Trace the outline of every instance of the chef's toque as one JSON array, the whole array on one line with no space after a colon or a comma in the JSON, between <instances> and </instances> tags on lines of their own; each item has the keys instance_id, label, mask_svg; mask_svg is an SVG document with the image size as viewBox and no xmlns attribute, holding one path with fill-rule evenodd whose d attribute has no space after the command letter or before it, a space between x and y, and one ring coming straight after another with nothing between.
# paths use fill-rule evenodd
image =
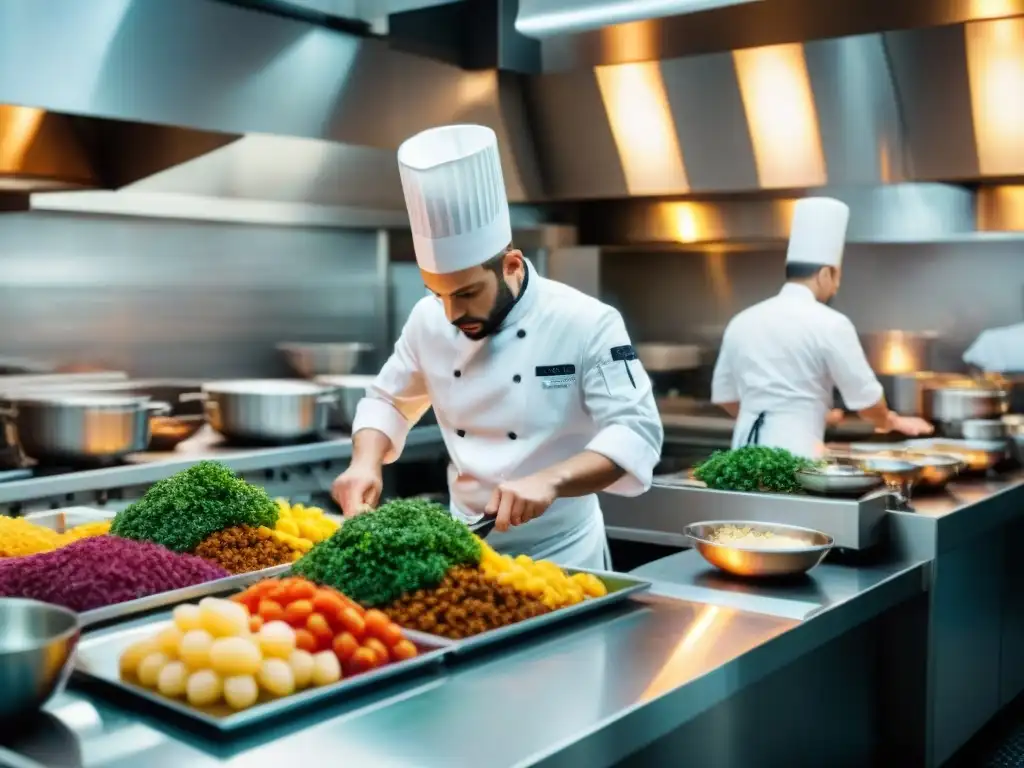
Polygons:
<instances>
[{"instance_id":1,"label":"chef's toque","mask_svg":"<svg viewBox=\"0 0 1024 768\"><path fill-rule=\"evenodd\" d=\"M787 263L799 263L838 267L842 265L845 238L849 217L849 207L839 200L821 197L799 199L795 204L786 259Z\"/></svg>"},{"instance_id":2,"label":"chef's toque","mask_svg":"<svg viewBox=\"0 0 1024 768\"><path fill-rule=\"evenodd\" d=\"M512 240L509 212L495 133L490 128L476 125L450 125L426 130L406 140L398 149L397 157L413 238L416 260L421 269L436 274L450 273L479 265L502 252Z\"/></svg>"}]
</instances>

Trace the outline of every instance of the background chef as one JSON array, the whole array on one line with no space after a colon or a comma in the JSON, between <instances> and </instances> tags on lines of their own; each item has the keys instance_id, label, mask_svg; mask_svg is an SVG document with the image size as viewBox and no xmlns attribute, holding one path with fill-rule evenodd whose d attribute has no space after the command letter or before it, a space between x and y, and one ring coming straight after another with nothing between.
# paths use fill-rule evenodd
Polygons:
<instances>
[{"instance_id":1,"label":"background chef","mask_svg":"<svg viewBox=\"0 0 1024 768\"><path fill-rule=\"evenodd\" d=\"M971 368L986 373L1024 373L1024 322L1013 325L985 330L975 340L963 355L963 361Z\"/></svg>"},{"instance_id":2,"label":"background chef","mask_svg":"<svg viewBox=\"0 0 1024 768\"><path fill-rule=\"evenodd\" d=\"M661 450L663 431L648 378L637 358L618 311L567 286L541 277L511 242L511 228L495 133L485 126L459 125L430 129L404 142L397 153L418 265L430 295L416 304L387 363L356 410L352 465L335 482L331 493L348 516L376 504L381 492L381 466L398 458L409 430L432 403L451 460L448 477L453 515L473 524L485 513L498 516L489 541L497 550L550 559L567 566L602 568L610 564L597 490L632 496L648 490Z\"/></svg>"},{"instance_id":3,"label":"background chef","mask_svg":"<svg viewBox=\"0 0 1024 768\"><path fill-rule=\"evenodd\" d=\"M920 419L900 416L887 407L882 387L869 366L854 327L848 318L827 306L838 292L849 209L843 202L828 198L807 198L796 202L786 260L786 282L779 294L741 312L727 326L713 376L712 400L737 419L731 447L755 444L784 448L798 455L817 458L823 454L826 420L836 420L832 409L834 388L838 388L845 404L882 431L917 435L932 432L932 426Z\"/></svg>"}]
</instances>

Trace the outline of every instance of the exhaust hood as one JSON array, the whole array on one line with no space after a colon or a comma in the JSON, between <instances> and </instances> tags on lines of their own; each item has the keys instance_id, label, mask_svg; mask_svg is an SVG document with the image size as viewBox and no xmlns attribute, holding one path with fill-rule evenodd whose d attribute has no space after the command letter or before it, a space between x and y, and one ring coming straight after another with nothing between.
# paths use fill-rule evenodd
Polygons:
<instances>
[{"instance_id":1,"label":"exhaust hood","mask_svg":"<svg viewBox=\"0 0 1024 768\"><path fill-rule=\"evenodd\" d=\"M70 119L65 116L30 107L0 104L0 192L28 192L79 189L100 186L97 173Z\"/></svg>"},{"instance_id":2,"label":"exhaust hood","mask_svg":"<svg viewBox=\"0 0 1024 768\"><path fill-rule=\"evenodd\" d=\"M522 34L538 38L584 32L612 25L665 17L754 2L760 0L519 0L519 9L515 24L516 30Z\"/></svg>"}]
</instances>

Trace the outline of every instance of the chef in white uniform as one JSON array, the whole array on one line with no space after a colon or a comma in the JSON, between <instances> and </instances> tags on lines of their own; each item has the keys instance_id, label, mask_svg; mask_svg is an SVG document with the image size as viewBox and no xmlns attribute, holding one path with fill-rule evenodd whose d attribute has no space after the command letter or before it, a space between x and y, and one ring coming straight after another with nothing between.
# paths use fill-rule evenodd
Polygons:
<instances>
[{"instance_id":1,"label":"chef in white uniform","mask_svg":"<svg viewBox=\"0 0 1024 768\"><path fill-rule=\"evenodd\" d=\"M1009 326L984 330L963 355L963 361L970 367L986 373L1017 373L1024 372L1024 322Z\"/></svg>"},{"instance_id":2,"label":"chef in white uniform","mask_svg":"<svg viewBox=\"0 0 1024 768\"><path fill-rule=\"evenodd\" d=\"M930 434L932 426L920 419L900 416L887 407L883 390L866 359L855 328L848 318L827 306L838 291L849 208L842 202L828 198L807 198L796 202L786 260L786 282L779 294L739 313L727 326L713 376L712 400L737 419L731 447L759 444L783 448L803 457L818 458L823 454L826 421L836 418L831 410L834 388L838 388L846 405L882 431L896 431L909 435Z\"/></svg>"},{"instance_id":3,"label":"chef in white uniform","mask_svg":"<svg viewBox=\"0 0 1024 768\"><path fill-rule=\"evenodd\" d=\"M381 466L398 459L410 429L432 404L451 460L448 479L453 515L471 524L493 514L497 522L487 541L500 551L547 558L566 566L601 568L609 565L603 521L596 491L633 496L648 490L661 451L663 431L648 377L637 357L618 311L564 284L544 279L511 243L511 228L495 133L485 126L457 125L426 130L401 144L398 159L420 273L430 293L415 306L388 361L358 407L353 424L354 446L351 466L333 484L332 495L349 517L377 504L381 491Z\"/></svg>"}]
</instances>

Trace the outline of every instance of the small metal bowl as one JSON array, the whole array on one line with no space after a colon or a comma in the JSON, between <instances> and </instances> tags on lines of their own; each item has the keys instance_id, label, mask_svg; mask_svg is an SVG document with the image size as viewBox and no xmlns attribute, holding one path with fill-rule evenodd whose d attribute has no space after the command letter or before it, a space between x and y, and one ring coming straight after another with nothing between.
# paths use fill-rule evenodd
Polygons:
<instances>
[{"instance_id":1,"label":"small metal bowl","mask_svg":"<svg viewBox=\"0 0 1024 768\"><path fill-rule=\"evenodd\" d=\"M937 490L943 488L966 467L966 463L959 457L941 454L911 454L907 456L907 460L922 467L922 472L916 481L916 487L922 489Z\"/></svg>"},{"instance_id":2,"label":"small metal bowl","mask_svg":"<svg viewBox=\"0 0 1024 768\"><path fill-rule=\"evenodd\" d=\"M0 691L0 721L22 718L38 711L49 698L63 687L71 672L74 652L80 633L79 617L70 610L38 601L16 598L0 598Z\"/></svg>"},{"instance_id":3,"label":"small metal bowl","mask_svg":"<svg viewBox=\"0 0 1024 768\"><path fill-rule=\"evenodd\" d=\"M772 577L789 576L804 573L818 565L835 543L833 538L825 533L807 528L782 524L727 520L699 522L685 527L684 533L692 540L697 551L711 564L731 574L747 577ZM761 549L734 545L711 540L714 533L724 526L748 528L755 532L792 536L806 542L806 546L786 549Z\"/></svg>"},{"instance_id":4,"label":"small metal bowl","mask_svg":"<svg viewBox=\"0 0 1024 768\"><path fill-rule=\"evenodd\" d=\"M970 440L995 440L1006 439L1008 432L1008 426L1002 419L969 419L960 422L960 430L963 438Z\"/></svg>"},{"instance_id":5,"label":"small metal bowl","mask_svg":"<svg viewBox=\"0 0 1024 768\"><path fill-rule=\"evenodd\" d=\"M860 495L882 484L882 477L876 473L868 472L858 467L839 464L828 464L823 466L797 470L796 477L799 484L806 490L813 493L828 495Z\"/></svg>"},{"instance_id":6,"label":"small metal bowl","mask_svg":"<svg viewBox=\"0 0 1024 768\"><path fill-rule=\"evenodd\" d=\"M176 416L151 416L150 421L151 435L148 450L155 451L166 451L174 449L177 445L196 434L206 422L205 414L198 415Z\"/></svg>"}]
</instances>

